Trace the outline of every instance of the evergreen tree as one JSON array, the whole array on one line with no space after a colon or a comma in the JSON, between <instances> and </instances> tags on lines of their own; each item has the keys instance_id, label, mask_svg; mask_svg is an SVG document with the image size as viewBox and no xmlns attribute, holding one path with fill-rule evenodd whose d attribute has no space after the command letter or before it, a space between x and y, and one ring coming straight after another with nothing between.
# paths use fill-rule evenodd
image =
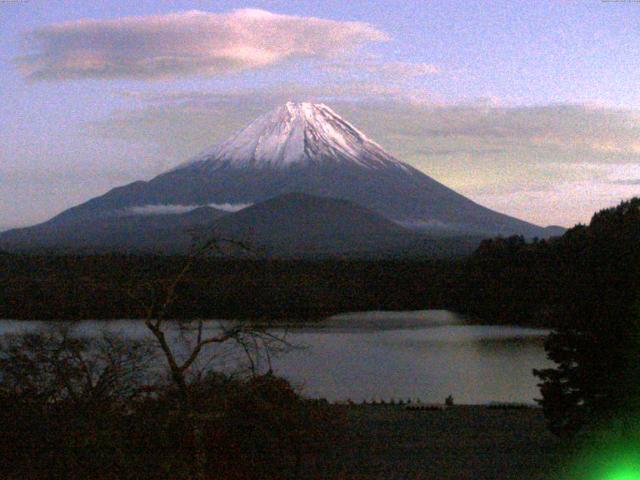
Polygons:
<instances>
[{"instance_id":1,"label":"evergreen tree","mask_svg":"<svg viewBox=\"0 0 640 480\"><path fill-rule=\"evenodd\" d=\"M542 404L550 429L558 435L573 435L586 425L611 418L630 409L640 409L640 250L640 198L635 198L612 209L604 210L596 214L588 227L579 226L566 233L556 247L561 290L555 310L558 326L547 339L545 346L549 359L556 363L556 367L533 372L541 379Z\"/></svg>"}]
</instances>

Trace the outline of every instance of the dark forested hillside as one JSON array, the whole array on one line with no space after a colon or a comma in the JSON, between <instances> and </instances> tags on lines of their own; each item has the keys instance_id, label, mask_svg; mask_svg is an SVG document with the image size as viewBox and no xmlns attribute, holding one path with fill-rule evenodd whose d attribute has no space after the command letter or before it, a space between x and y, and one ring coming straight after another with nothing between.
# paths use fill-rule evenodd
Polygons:
<instances>
[{"instance_id":1,"label":"dark forested hillside","mask_svg":"<svg viewBox=\"0 0 640 480\"><path fill-rule=\"evenodd\" d=\"M561 436L570 436L586 430L595 449L609 448L612 444L610 434L618 435L622 444L634 445L634 458L637 458L638 432L635 426L640 410L640 365L638 361L640 349L640 230L640 197L621 204L616 208L602 211L595 215L588 227L578 227L569 232L554 247L562 281L556 294L560 301L554 312L556 323L545 343L548 358L555 362L555 367L534 371L541 380L542 405L551 431ZM595 432L603 428L604 435Z\"/></svg>"},{"instance_id":2,"label":"dark forested hillside","mask_svg":"<svg viewBox=\"0 0 640 480\"><path fill-rule=\"evenodd\" d=\"M229 260L206 258L197 261L178 286L176 300L167 315L174 318L202 318L225 317L285 319L316 318L344 311L379 309L415 309L444 307L446 292L443 287L452 271L450 263L431 261L303 261ZM97 256L66 256L52 257L19 255L0 257L0 318L27 319L88 319L143 318L142 304L154 297L160 300L166 287L174 280L186 262L186 257L101 255Z\"/></svg>"},{"instance_id":3,"label":"dark forested hillside","mask_svg":"<svg viewBox=\"0 0 640 480\"><path fill-rule=\"evenodd\" d=\"M478 249L464 264L456 283L454 304L460 310L492 322L558 326L593 321L595 317L625 316L640 292L640 197L596 213L588 226L579 225L569 230L561 237L528 243L521 237L485 240Z\"/></svg>"},{"instance_id":4,"label":"dark forested hillside","mask_svg":"<svg viewBox=\"0 0 640 480\"><path fill-rule=\"evenodd\" d=\"M276 260L200 258L178 285L176 300L168 313L175 318L200 318L223 317L284 319L320 318L334 313L360 310L445 308L468 314L470 319L484 323L554 326L569 322L587 321L595 315L623 314L637 296L640 241L639 198L593 215L590 225L578 225L560 237L529 242L520 236L485 240L471 256L463 259L424 260ZM174 280L187 261L184 256L146 256L122 255L66 256L0 255L0 318L34 319L138 318L145 315L140 306L151 298L161 299L165 288Z\"/></svg>"}]
</instances>

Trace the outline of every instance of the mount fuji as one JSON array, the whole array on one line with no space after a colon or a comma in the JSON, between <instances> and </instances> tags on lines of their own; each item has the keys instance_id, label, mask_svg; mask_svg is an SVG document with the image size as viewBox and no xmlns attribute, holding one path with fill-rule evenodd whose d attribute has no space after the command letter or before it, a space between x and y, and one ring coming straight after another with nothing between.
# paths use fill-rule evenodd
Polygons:
<instances>
[{"instance_id":1,"label":"mount fuji","mask_svg":"<svg viewBox=\"0 0 640 480\"><path fill-rule=\"evenodd\" d=\"M261 203L280 196L297 193L303 195L286 198L309 203L309 196L346 201L358 211L368 210L397 233L400 228L410 237L417 231L431 235L457 235L490 236L519 234L528 237L547 237L556 232L485 208L394 157L326 105L289 102L261 116L223 142L203 152L187 162L148 181L139 181L117 188L61 213L44 224L0 234L0 245L21 243L55 245L56 232L66 231L66 244L73 244L74 232L82 232L81 226L105 222L115 226L139 215L163 212L166 224L169 218L182 218L191 211L205 207L216 207L216 214L209 219L214 225L222 215L225 226L233 222L232 218L243 212L221 214L219 209L234 210ZM292 208L296 215L304 214L304 209ZM361 217L351 212L349 223Z\"/></svg>"}]
</instances>

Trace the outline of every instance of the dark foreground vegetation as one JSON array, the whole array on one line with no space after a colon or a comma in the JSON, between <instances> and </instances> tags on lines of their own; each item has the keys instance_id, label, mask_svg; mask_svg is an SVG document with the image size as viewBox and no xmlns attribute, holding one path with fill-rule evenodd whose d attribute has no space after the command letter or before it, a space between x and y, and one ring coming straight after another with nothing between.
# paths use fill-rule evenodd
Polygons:
<instances>
[{"instance_id":1,"label":"dark foreground vegetation","mask_svg":"<svg viewBox=\"0 0 640 480\"><path fill-rule=\"evenodd\" d=\"M155 361L160 354L154 344L108 335L84 338L64 329L3 338L0 373L0 478L33 480L48 479L258 479L535 479L549 478L552 468L560 464L561 445L545 428L540 408L498 408L461 406L433 409L412 409L399 405L334 405L302 398L286 381L271 374L248 373L231 375L191 370L186 387L189 399L186 404L179 388Z\"/></svg>"},{"instance_id":2,"label":"dark foreground vegetation","mask_svg":"<svg viewBox=\"0 0 640 480\"><path fill-rule=\"evenodd\" d=\"M577 226L555 240L527 242L518 237L485 241L471 257L457 261L357 261L291 262L205 258L116 256L52 257L1 255L0 317L34 319L142 318L157 342L168 365L165 374L148 375L148 345L123 343L116 339L84 340L65 336L13 338L2 347L0 360L0 448L4 478L175 478L196 479L233 478L523 478L616 478L600 465L601 476L594 477L588 464L578 476L557 470L564 464L559 449L578 450L586 446L608 457L625 459L624 469L640 471L640 334L640 198L595 214L589 226ZM555 367L535 372L541 380L542 411L531 409L488 409L457 407L444 410L407 411L396 407L337 407L304 400L284 381L266 373L232 377L214 373L196 375L190 370L203 345L236 340L244 347L266 333L249 321L217 336L203 337L202 323L190 333L198 336L191 357L180 363L163 341L168 318L242 317L263 320L319 317L348 310L449 308L484 322L552 326L545 348ZM542 429L542 412L549 428L556 438Z\"/></svg>"},{"instance_id":3,"label":"dark foreground vegetation","mask_svg":"<svg viewBox=\"0 0 640 480\"><path fill-rule=\"evenodd\" d=\"M567 447L546 430L542 413L539 409L492 409L482 406L460 406L439 410L409 410L395 406L354 406L341 408L346 415L347 433L343 438L343 445L326 460L326 472L340 472L323 478L394 480L497 480L557 480L567 460Z\"/></svg>"},{"instance_id":4,"label":"dark foreground vegetation","mask_svg":"<svg viewBox=\"0 0 640 480\"><path fill-rule=\"evenodd\" d=\"M584 433L585 429L600 429L617 422L616 431L636 446L636 457L640 462L640 431L637 427L640 412L640 197L612 209L603 211L594 216L589 227L581 227L571 230L561 246L571 245L574 257L573 266L565 275L571 280L563 290L556 292L557 306L554 310L556 328L547 339L545 346L549 358L555 362L556 367L535 372L541 380L542 403L550 429L558 435L573 436Z\"/></svg>"},{"instance_id":5,"label":"dark foreground vegetation","mask_svg":"<svg viewBox=\"0 0 640 480\"><path fill-rule=\"evenodd\" d=\"M302 399L287 382L269 373L231 376L212 372L189 375L186 387L189 399L185 402L179 387L160 369L152 369L157 352L154 345L108 336L89 339L58 332L4 338L0 360L0 479L201 479L242 479L301 478L301 469L312 467L317 460L336 440L341 427L340 416L323 405Z\"/></svg>"}]
</instances>

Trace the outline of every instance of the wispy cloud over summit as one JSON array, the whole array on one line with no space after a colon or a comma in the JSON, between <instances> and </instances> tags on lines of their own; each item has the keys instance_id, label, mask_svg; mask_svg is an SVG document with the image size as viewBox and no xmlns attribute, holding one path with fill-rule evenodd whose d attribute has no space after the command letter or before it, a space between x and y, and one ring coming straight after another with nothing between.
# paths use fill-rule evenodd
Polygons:
<instances>
[{"instance_id":1,"label":"wispy cloud over summit","mask_svg":"<svg viewBox=\"0 0 640 480\"><path fill-rule=\"evenodd\" d=\"M16 59L17 64L27 78L34 80L61 80L77 78L111 78L162 79L194 75L213 76L272 66L292 59L335 58L350 52L367 43L389 40L385 33L366 23L277 14L255 9L241 9L222 14L198 11L181 12L162 15L129 17L107 20L82 20L55 24L34 30L27 35L27 43L32 49L31 53Z\"/></svg>"},{"instance_id":2,"label":"wispy cloud over summit","mask_svg":"<svg viewBox=\"0 0 640 480\"><path fill-rule=\"evenodd\" d=\"M358 61L330 63L325 66L325 70L334 73L351 73L355 70L366 74L399 78L406 78L421 77L443 73L443 68L433 64L422 62L391 61L369 60L360 60Z\"/></svg>"}]
</instances>

